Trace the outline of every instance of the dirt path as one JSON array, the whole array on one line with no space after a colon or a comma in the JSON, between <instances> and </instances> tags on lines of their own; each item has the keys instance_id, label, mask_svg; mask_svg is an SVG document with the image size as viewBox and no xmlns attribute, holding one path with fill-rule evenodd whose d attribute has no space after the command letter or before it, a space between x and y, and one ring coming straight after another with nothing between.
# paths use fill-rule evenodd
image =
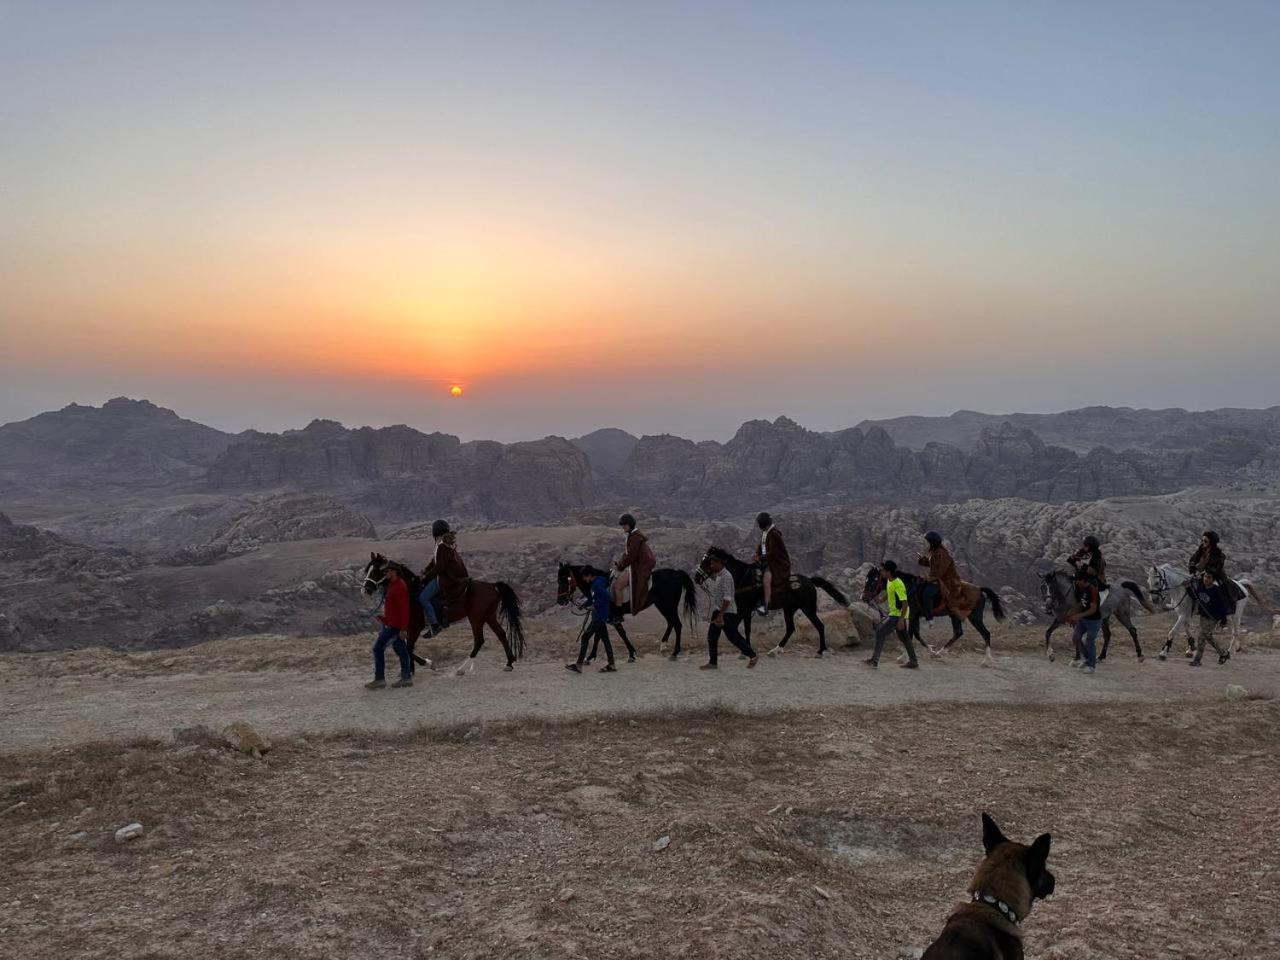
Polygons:
<instances>
[{"instance_id":1,"label":"dirt path","mask_svg":"<svg viewBox=\"0 0 1280 960\"><path fill-rule=\"evenodd\" d=\"M1223 697L1227 684L1243 684L1250 693L1275 697L1280 690L1280 651L1259 649L1220 667L1210 662L1194 671L1181 659L1138 663L1128 656L1104 664L1094 676L1083 676L1061 659L1051 664L1027 651L1001 657L989 669L970 651L944 661L927 661L919 672L897 669L890 658L874 673L862 663L865 651L839 653L819 662L800 650L779 659L765 659L751 672L736 657L724 658L717 672L697 670L701 655L675 663L650 655L612 675L568 673L559 662L528 662L505 674L491 652L464 678L445 671L422 674L414 689L368 692L361 687L367 675L354 666L318 673L279 668L195 672L182 662L174 669L136 676L79 674L44 677L9 668L0 678L0 753L111 739L168 736L176 725L203 723L218 728L235 719L248 720L270 736L346 730L397 731L425 725L495 721L527 716L564 718L722 705L757 711L948 701L973 703L1040 704L1183 701Z\"/></svg>"}]
</instances>

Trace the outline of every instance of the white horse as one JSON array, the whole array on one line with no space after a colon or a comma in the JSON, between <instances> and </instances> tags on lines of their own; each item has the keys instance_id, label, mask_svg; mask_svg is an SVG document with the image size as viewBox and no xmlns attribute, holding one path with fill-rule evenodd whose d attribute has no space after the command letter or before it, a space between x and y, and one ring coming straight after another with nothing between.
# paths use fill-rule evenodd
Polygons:
<instances>
[{"instance_id":1,"label":"white horse","mask_svg":"<svg viewBox=\"0 0 1280 960\"><path fill-rule=\"evenodd\" d=\"M1191 619L1195 609L1195 600L1188 586L1194 576L1184 569L1168 563L1158 565L1153 562L1147 569L1148 587L1153 599L1162 605L1175 610L1177 618L1170 631L1166 643L1158 655L1161 660L1166 659L1179 628L1185 628L1189 647L1188 656L1194 643L1191 631ZM1261 604L1261 600L1247 577L1231 581L1238 587L1242 597L1236 605L1235 613L1228 618L1232 637L1227 651L1233 653L1239 651L1242 618L1247 601L1250 597Z\"/></svg>"}]
</instances>

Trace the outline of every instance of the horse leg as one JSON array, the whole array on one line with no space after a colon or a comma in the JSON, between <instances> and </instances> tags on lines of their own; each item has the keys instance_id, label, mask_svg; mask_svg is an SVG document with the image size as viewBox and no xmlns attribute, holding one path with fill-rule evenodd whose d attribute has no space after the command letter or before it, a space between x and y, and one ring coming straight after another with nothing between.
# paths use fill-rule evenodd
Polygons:
<instances>
[{"instance_id":1,"label":"horse leg","mask_svg":"<svg viewBox=\"0 0 1280 960\"><path fill-rule=\"evenodd\" d=\"M1136 626L1133 622L1130 612L1127 609L1121 608L1116 611L1116 617L1129 633L1135 648L1135 652L1138 662L1143 662L1145 658L1141 646Z\"/></svg>"},{"instance_id":2,"label":"horse leg","mask_svg":"<svg viewBox=\"0 0 1280 960\"><path fill-rule=\"evenodd\" d=\"M981 666L990 667L994 662L992 651L990 631L986 628L982 615L982 607L981 605L971 612L968 619L979 633L984 642L984 658Z\"/></svg>"},{"instance_id":3,"label":"horse leg","mask_svg":"<svg viewBox=\"0 0 1280 960\"><path fill-rule=\"evenodd\" d=\"M784 623L785 627L784 634L779 642L767 655L773 657L782 655L785 651L786 644L793 633L795 628L794 619L794 609L783 606Z\"/></svg>"},{"instance_id":4,"label":"horse leg","mask_svg":"<svg viewBox=\"0 0 1280 960\"><path fill-rule=\"evenodd\" d=\"M464 676L472 671L475 659L484 642L483 629L483 623L474 619L470 621L473 631L473 650L467 659L455 669L455 676Z\"/></svg>"},{"instance_id":5,"label":"horse leg","mask_svg":"<svg viewBox=\"0 0 1280 960\"><path fill-rule=\"evenodd\" d=\"M1045 632L1045 647L1048 660L1051 662L1055 662L1055 655L1051 643L1051 637L1054 631L1061 625L1061 621L1055 617Z\"/></svg>"},{"instance_id":6,"label":"horse leg","mask_svg":"<svg viewBox=\"0 0 1280 960\"><path fill-rule=\"evenodd\" d=\"M496 611L489 616L485 622L494 632L498 638L502 646L507 659L504 670L508 672L513 670L515 660L505 631L499 622ZM483 624L480 629L483 630Z\"/></svg>"},{"instance_id":7,"label":"horse leg","mask_svg":"<svg viewBox=\"0 0 1280 960\"><path fill-rule=\"evenodd\" d=\"M614 629L617 634L622 640L625 647L628 653L628 658L629 662L635 662L636 658L636 650L630 641L623 624L615 624Z\"/></svg>"},{"instance_id":8,"label":"horse leg","mask_svg":"<svg viewBox=\"0 0 1280 960\"><path fill-rule=\"evenodd\" d=\"M1106 659L1111 638L1110 617L1103 619L1101 627L1103 638L1102 649L1096 660L1101 661Z\"/></svg>"},{"instance_id":9,"label":"horse leg","mask_svg":"<svg viewBox=\"0 0 1280 960\"><path fill-rule=\"evenodd\" d=\"M820 617L816 611L816 598L813 607L806 607L803 611L807 619L812 623L818 634L819 640L819 648L817 652L817 657L822 657L828 648L825 639L825 627Z\"/></svg>"}]
</instances>

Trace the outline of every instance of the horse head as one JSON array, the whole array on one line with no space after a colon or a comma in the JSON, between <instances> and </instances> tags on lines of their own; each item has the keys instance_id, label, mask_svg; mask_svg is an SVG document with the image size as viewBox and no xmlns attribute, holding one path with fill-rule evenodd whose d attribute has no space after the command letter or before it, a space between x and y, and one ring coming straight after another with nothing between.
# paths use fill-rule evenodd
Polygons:
<instances>
[{"instance_id":1,"label":"horse head","mask_svg":"<svg viewBox=\"0 0 1280 960\"><path fill-rule=\"evenodd\" d=\"M577 584L576 570L573 565L560 561L558 565L557 578L557 604L561 606L568 605Z\"/></svg>"},{"instance_id":2,"label":"horse head","mask_svg":"<svg viewBox=\"0 0 1280 960\"><path fill-rule=\"evenodd\" d=\"M694 572L694 581L700 584L710 577L709 563L713 560L717 560L732 572L735 559L728 551L716 545L709 545Z\"/></svg>"},{"instance_id":3,"label":"horse head","mask_svg":"<svg viewBox=\"0 0 1280 960\"><path fill-rule=\"evenodd\" d=\"M379 553L371 552L369 560L363 570L364 577L362 587L363 593L370 595L386 583L386 571L389 566L389 562L385 556Z\"/></svg>"},{"instance_id":4,"label":"horse head","mask_svg":"<svg viewBox=\"0 0 1280 960\"><path fill-rule=\"evenodd\" d=\"M866 603L872 603L885 588L885 585L881 569L877 566L872 566L868 571L865 579L862 597L862 601Z\"/></svg>"}]
</instances>

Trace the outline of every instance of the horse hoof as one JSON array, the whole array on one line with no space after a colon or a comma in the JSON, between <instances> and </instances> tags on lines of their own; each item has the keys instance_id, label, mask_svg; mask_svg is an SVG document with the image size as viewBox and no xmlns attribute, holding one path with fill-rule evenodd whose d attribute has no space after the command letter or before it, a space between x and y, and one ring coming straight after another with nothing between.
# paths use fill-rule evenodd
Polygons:
<instances>
[{"instance_id":1,"label":"horse hoof","mask_svg":"<svg viewBox=\"0 0 1280 960\"><path fill-rule=\"evenodd\" d=\"M775 647L767 652L767 656L774 658L782 656L785 650L781 647Z\"/></svg>"},{"instance_id":2,"label":"horse hoof","mask_svg":"<svg viewBox=\"0 0 1280 960\"><path fill-rule=\"evenodd\" d=\"M515 669L512 663L509 663L505 665L504 670L506 672L511 672Z\"/></svg>"},{"instance_id":3,"label":"horse hoof","mask_svg":"<svg viewBox=\"0 0 1280 960\"><path fill-rule=\"evenodd\" d=\"M1161 651L1157 656L1157 660L1163 661L1167 660L1168 655L1166 651Z\"/></svg>"},{"instance_id":4,"label":"horse hoof","mask_svg":"<svg viewBox=\"0 0 1280 960\"><path fill-rule=\"evenodd\" d=\"M638 658L634 655L629 655L628 659L628 663L635 663L637 659Z\"/></svg>"},{"instance_id":5,"label":"horse hoof","mask_svg":"<svg viewBox=\"0 0 1280 960\"><path fill-rule=\"evenodd\" d=\"M666 658L670 661L675 662L679 659L678 655L673 653Z\"/></svg>"}]
</instances>

